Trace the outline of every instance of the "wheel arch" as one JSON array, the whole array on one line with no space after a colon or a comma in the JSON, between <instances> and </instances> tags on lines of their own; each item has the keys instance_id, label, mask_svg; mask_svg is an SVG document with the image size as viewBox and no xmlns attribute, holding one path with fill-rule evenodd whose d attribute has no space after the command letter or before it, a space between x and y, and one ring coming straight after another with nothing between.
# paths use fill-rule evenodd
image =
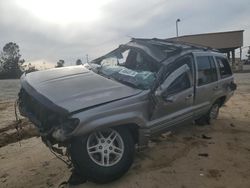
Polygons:
<instances>
[{"instance_id":1,"label":"wheel arch","mask_svg":"<svg viewBox=\"0 0 250 188\"><path fill-rule=\"evenodd\" d=\"M140 126L138 124L134 123L127 123L125 124L117 125L117 126L112 126L115 127L119 126L117 127L127 127L133 138L135 143L138 143L139 141L139 132Z\"/></svg>"},{"instance_id":2,"label":"wheel arch","mask_svg":"<svg viewBox=\"0 0 250 188\"><path fill-rule=\"evenodd\" d=\"M218 98L217 98L213 104L218 102L219 103L219 107L221 107L225 104L226 100L226 96L222 96Z\"/></svg>"}]
</instances>

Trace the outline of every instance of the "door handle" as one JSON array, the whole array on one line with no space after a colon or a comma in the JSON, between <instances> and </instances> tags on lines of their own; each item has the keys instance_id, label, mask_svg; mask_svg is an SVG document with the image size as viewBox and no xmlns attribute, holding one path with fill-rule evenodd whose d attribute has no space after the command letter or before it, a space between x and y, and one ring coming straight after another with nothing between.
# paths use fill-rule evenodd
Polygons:
<instances>
[{"instance_id":1,"label":"door handle","mask_svg":"<svg viewBox=\"0 0 250 188\"><path fill-rule=\"evenodd\" d=\"M216 86L212 89L214 90L218 90L218 88L220 87Z\"/></svg>"},{"instance_id":2,"label":"door handle","mask_svg":"<svg viewBox=\"0 0 250 188\"><path fill-rule=\"evenodd\" d=\"M192 96L193 98L193 94L189 94L189 95L185 97L185 100L189 100Z\"/></svg>"}]
</instances>

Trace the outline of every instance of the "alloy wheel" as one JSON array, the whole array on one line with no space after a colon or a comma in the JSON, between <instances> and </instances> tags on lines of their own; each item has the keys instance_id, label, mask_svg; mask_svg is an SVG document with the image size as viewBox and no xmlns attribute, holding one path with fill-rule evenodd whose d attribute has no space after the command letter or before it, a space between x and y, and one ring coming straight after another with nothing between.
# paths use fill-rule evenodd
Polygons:
<instances>
[{"instance_id":1,"label":"alloy wheel","mask_svg":"<svg viewBox=\"0 0 250 188\"><path fill-rule=\"evenodd\" d=\"M123 155L124 149L124 144L122 139L119 133L113 129L105 129L105 130L93 132L94 133L90 134L87 140L87 150L88 154L92 161L99 165L103 167L109 167L114 165L120 161Z\"/></svg>"}]
</instances>

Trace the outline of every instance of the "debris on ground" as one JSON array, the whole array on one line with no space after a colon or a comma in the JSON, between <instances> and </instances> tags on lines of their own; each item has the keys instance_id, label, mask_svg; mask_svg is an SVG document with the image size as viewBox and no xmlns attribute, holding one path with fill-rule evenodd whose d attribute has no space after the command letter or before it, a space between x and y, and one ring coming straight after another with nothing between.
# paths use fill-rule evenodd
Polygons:
<instances>
[{"instance_id":1,"label":"debris on ground","mask_svg":"<svg viewBox=\"0 0 250 188\"><path fill-rule=\"evenodd\" d=\"M236 126L232 123L230 123L231 128L232 127L234 127Z\"/></svg>"},{"instance_id":2,"label":"debris on ground","mask_svg":"<svg viewBox=\"0 0 250 188\"><path fill-rule=\"evenodd\" d=\"M204 134L202 134L202 139L211 139L213 137L207 136Z\"/></svg>"},{"instance_id":3,"label":"debris on ground","mask_svg":"<svg viewBox=\"0 0 250 188\"><path fill-rule=\"evenodd\" d=\"M221 177L222 176L219 170L215 169L209 169L208 172L207 176L211 178L213 178L217 179Z\"/></svg>"},{"instance_id":4,"label":"debris on ground","mask_svg":"<svg viewBox=\"0 0 250 188\"><path fill-rule=\"evenodd\" d=\"M210 155L207 153L199 153L198 156L207 157Z\"/></svg>"}]
</instances>

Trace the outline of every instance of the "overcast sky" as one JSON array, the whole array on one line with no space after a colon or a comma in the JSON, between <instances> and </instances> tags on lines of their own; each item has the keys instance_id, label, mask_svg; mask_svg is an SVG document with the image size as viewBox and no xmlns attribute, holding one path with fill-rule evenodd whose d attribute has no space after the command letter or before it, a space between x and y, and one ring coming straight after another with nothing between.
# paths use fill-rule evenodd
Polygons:
<instances>
[{"instance_id":1,"label":"overcast sky","mask_svg":"<svg viewBox=\"0 0 250 188\"><path fill-rule=\"evenodd\" d=\"M24 59L28 62L44 62L55 63L60 59L64 59L68 65L75 63L77 58L85 59L86 53L92 59L101 55L116 47L121 43L129 42L130 37L168 38L176 36L175 25L176 18L182 19L179 25L179 34L183 35L234 30L245 30L244 35L244 46L250 45L250 5L249 0L183 0L179 1L175 0L0 0L0 49L9 41L16 42L19 46Z\"/></svg>"}]
</instances>

